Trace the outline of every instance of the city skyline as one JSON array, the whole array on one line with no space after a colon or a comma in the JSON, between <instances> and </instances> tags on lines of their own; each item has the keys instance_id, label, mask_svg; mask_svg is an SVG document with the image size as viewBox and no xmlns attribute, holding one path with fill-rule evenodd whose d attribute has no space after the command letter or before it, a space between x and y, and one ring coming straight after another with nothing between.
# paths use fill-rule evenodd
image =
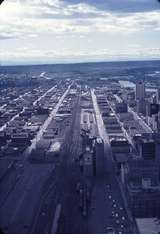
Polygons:
<instances>
[{"instance_id":1,"label":"city skyline","mask_svg":"<svg viewBox=\"0 0 160 234\"><path fill-rule=\"evenodd\" d=\"M87 1L73 0L64 1L56 0L37 0L31 1L27 0L23 1L19 0L9 0L3 2L0 8L0 61L1 65L12 64L64 63L81 62L112 61L123 60L147 60L160 58L159 35L160 37L159 4L157 0L142 0L140 3L136 0L120 0L117 5L115 0L110 0L105 3L101 0Z\"/></svg>"}]
</instances>

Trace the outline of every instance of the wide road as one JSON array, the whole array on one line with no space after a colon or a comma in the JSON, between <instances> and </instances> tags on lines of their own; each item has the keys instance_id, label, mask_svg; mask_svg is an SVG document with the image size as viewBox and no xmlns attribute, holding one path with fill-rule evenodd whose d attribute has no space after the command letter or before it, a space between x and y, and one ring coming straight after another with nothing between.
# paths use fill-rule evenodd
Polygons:
<instances>
[{"instance_id":1,"label":"wide road","mask_svg":"<svg viewBox=\"0 0 160 234\"><path fill-rule=\"evenodd\" d=\"M126 210L117 178L115 172L114 167L114 163L112 158L112 154L108 136L106 132L102 117L98 106L96 96L93 89L91 92L95 113L100 137L104 140L104 145L105 163L104 168L105 166L106 173L103 177L97 179L93 193L92 211L91 218L92 234L106 234L107 227L113 227L117 233L122 234L120 233L127 234L132 234L131 222L128 217L128 213Z\"/></svg>"}]
</instances>

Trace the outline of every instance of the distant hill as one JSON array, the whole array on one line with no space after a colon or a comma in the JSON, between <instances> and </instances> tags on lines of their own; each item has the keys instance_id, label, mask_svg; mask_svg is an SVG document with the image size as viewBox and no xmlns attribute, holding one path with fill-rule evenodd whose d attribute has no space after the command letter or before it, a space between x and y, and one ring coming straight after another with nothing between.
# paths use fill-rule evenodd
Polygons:
<instances>
[{"instance_id":1,"label":"distant hill","mask_svg":"<svg viewBox=\"0 0 160 234\"><path fill-rule=\"evenodd\" d=\"M136 73L142 74L155 71L156 70L160 70L160 60L155 60L157 61L151 60L153 61L127 61L121 62L123 61L117 62L102 62L86 63L64 64L57 64L31 65L9 66L0 66L0 73L3 74L14 74L27 73L40 74L41 72L52 73L67 73L71 75L80 75L84 74L84 77L90 75L95 75L97 74L103 77L104 76L115 75L133 75L138 74Z\"/></svg>"}]
</instances>

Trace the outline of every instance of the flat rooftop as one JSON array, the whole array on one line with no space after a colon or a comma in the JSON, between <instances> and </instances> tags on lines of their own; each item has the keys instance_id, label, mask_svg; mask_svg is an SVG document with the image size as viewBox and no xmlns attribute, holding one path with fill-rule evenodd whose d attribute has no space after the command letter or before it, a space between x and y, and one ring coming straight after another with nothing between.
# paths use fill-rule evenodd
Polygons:
<instances>
[{"instance_id":1,"label":"flat rooftop","mask_svg":"<svg viewBox=\"0 0 160 234\"><path fill-rule=\"evenodd\" d=\"M158 234L160 231L160 220L153 218L138 218L140 219L136 219L136 221L139 231L140 234Z\"/></svg>"}]
</instances>

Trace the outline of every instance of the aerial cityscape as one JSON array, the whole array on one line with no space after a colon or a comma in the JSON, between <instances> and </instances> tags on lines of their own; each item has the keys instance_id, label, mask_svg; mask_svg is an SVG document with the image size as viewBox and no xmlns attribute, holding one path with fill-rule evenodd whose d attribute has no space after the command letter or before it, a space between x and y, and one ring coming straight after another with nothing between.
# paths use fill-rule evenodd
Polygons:
<instances>
[{"instance_id":1,"label":"aerial cityscape","mask_svg":"<svg viewBox=\"0 0 160 234\"><path fill-rule=\"evenodd\" d=\"M160 0L0 0L0 234L160 234L160 42Z\"/></svg>"},{"instance_id":2,"label":"aerial cityscape","mask_svg":"<svg viewBox=\"0 0 160 234\"><path fill-rule=\"evenodd\" d=\"M126 62L98 63L63 65L50 65L1 67L0 85L0 169L0 226L4 233L14 234L23 233L91 234L139 234L159 233L160 227L160 160L159 156L160 142L160 82L159 78L160 70L160 61L149 61L147 62Z\"/></svg>"}]
</instances>

